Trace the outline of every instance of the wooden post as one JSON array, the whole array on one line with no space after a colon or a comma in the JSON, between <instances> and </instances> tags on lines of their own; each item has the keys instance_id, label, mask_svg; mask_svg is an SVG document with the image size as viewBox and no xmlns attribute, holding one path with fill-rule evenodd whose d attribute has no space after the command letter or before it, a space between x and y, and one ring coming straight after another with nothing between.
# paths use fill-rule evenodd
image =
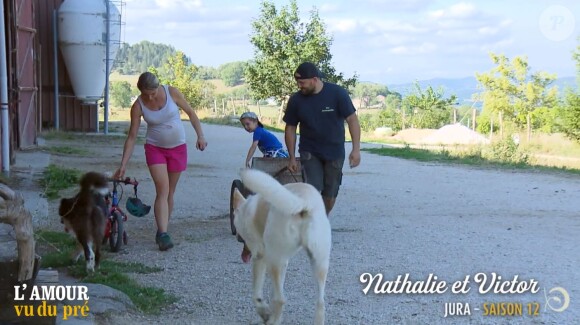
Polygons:
<instances>
[{"instance_id":1,"label":"wooden post","mask_svg":"<svg viewBox=\"0 0 580 325\"><path fill-rule=\"evenodd\" d=\"M490 138L489 136L490 142L491 142L493 138L493 131L494 133L493 126L493 115L491 115L490 118Z\"/></svg>"},{"instance_id":2,"label":"wooden post","mask_svg":"<svg viewBox=\"0 0 580 325\"><path fill-rule=\"evenodd\" d=\"M0 200L0 222L12 225L14 229L17 243L19 264L18 281L21 282L31 279L33 276L35 256L35 243L33 234L32 219L32 214L24 207L24 199L20 194L16 194L14 191L4 184L0 184L0 196L3 200Z\"/></svg>"},{"instance_id":3,"label":"wooden post","mask_svg":"<svg viewBox=\"0 0 580 325\"><path fill-rule=\"evenodd\" d=\"M528 144L531 140L531 134L532 130L531 121L531 114L529 111L527 114L527 138Z\"/></svg>"},{"instance_id":4,"label":"wooden post","mask_svg":"<svg viewBox=\"0 0 580 325\"><path fill-rule=\"evenodd\" d=\"M235 102L233 97L229 98L231 99L232 107L232 115L236 116L234 115L236 115L236 111Z\"/></svg>"},{"instance_id":5,"label":"wooden post","mask_svg":"<svg viewBox=\"0 0 580 325\"><path fill-rule=\"evenodd\" d=\"M503 115L501 111L499 111L499 135L500 139L503 139Z\"/></svg>"},{"instance_id":6,"label":"wooden post","mask_svg":"<svg viewBox=\"0 0 580 325\"><path fill-rule=\"evenodd\" d=\"M475 131L476 127L476 113L477 111L474 107L472 110L472 130Z\"/></svg>"},{"instance_id":7,"label":"wooden post","mask_svg":"<svg viewBox=\"0 0 580 325\"><path fill-rule=\"evenodd\" d=\"M286 101L285 97L281 102L280 109L279 107L279 112L278 116L277 125L281 125L282 123L283 114Z\"/></svg>"},{"instance_id":8,"label":"wooden post","mask_svg":"<svg viewBox=\"0 0 580 325\"><path fill-rule=\"evenodd\" d=\"M455 108L453 108L453 124L456 124L457 122L457 109Z\"/></svg>"}]
</instances>

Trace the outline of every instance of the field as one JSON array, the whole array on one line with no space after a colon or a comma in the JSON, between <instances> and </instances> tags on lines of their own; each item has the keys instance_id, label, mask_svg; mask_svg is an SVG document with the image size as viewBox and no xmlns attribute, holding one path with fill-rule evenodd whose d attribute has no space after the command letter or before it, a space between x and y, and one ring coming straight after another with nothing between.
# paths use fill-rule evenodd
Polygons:
<instances>
[{"instance_id":1,"label":"field","mask_svg":"<svg viewBox=\"0 0 580 325\"><path fill-rule=\"evenodd\" d=\"M119 81L124 81L128 82L131 86L136 88L137 83L139 75L123 75L116 72L112 72L110 76L110 82ZM215 90L216 94L223 94L240 87L241 86L230 87L226 86L221 79L214 79L209 81L209 82L213 84L216 88Z\"/></svg>"},{"instance_id":2,"label":"field","mask_svg":"<svg viewBox=\"0 0 580 325\"><path fill-rule=\"evenodd\" d=\"M531 163L535 165L580 169L580 144L567 139L563 134L554 134L534 133L528 142L525 132L519 134L521 148L533 157ZM221 105L217 105L216 110L201 110L197 111L198 116L207 123L230 124L237 125L235 117L243 111L254 111L259 115L264 125L282 130L283 126L277 125L279 114L279 107L270 105L264 106L249 105L243 106L242 100L234 101L234 109L227 107L224 114ZM410 144L422 149L426 147L420 143L422 139L434 130L412 130L408 129L398 134L380 134L376 132L363 132L362 137L363 142L370 142L401 145ZM129 110L111 106L109 121L129 121ZM134 88L137 82L138 75L120 75L114 72L111 76L111 81L128 81ZM216 94L226 94L234 88L225 86L222 80L215 80L209 81L216 86ZM440 147L435 150L460 151L465 149L456 146ZM377 114L380 110L372 109L361 109L358 114ZM188 118L183 114L184 119ZM350 136L347 131L347 138Z\"/></svg>"}]
</instances>

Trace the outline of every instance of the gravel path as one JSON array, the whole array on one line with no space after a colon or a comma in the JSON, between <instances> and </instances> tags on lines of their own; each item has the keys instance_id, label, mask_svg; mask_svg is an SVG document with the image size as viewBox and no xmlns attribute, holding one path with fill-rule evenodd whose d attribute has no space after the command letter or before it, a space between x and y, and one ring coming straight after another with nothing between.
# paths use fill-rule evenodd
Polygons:
<instances>
[{"instance_id":1,"label":"gravel path","mask_svg":"<svg viewBox=\"0 0 580 325\"><path fill-rule=\"evenodd\" d=\"M580 260L578 252L580 245L580 177L567 174L551 174L422 163L363 153L361 166L355 169L345 169L342 189L331 218L333 246L326 296L328 324L571 324L580 318ZM189 168L180 181L170 228L176 246L168 252L159 252L154 242L154 221L152 217L130 218L126 225L131 241L123 251L107 258L138 262L163 268L164 272L134 276L143 284L162 287L181 299L168 307L159 316L111 315L103 323L111 324L260 324L251 301L251 268L240 260L241 246L229 232L229 188L243 164L251 136L240 128L203 125L209 145L205 152L190 150ZM367 273L384 275L386 281L408 273L412 281L426 280L431 273L450 284L469 275L471 291L464 294L416 294L364 294L360 276ZM311 324L314 311L314 284L305 253L299 253L289 264L286 285L287 301L283 324ZM494 272L509 280L517 275L522 282L532 279L538 282L540 291L534 294L480 294L472 278L481 271L489 275ZM142 146L138 144L127 174L141 180L140 197L146 202L153 203L154 188L145 166ZM483 316L484 302L523 302L524 316ZM84 163L98 171L113 171L119 162L122 149L103 146L103 160L85 159ZM563 287L571 298L569 308L559 314L547 306L544 291L555 287ZM471 315L444 318L444 307L447 302L469 303ZM539 302L539 316L527 316L527 302ZM71 161L69 157L52 156L53 162ZM191 145L194 139L192 127L187 126ZM551 301L553 308L562 306ZM90 150L99 150L96 144Z\"/></svg>"}]
</instances>

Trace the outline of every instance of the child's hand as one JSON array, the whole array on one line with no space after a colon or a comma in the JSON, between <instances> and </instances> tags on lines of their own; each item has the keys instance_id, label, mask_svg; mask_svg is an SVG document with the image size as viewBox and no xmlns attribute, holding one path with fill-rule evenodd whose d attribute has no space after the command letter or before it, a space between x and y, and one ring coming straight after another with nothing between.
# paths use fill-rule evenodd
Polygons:
<instances>
[{"instance_id":1,"label":"child's hand","mask_svg":"<svg viewBox=\"0 0 580 325\"><path fill-rule=\"evenodd\" d=\"M250 161L246 161L246 168L251 168L251 166Z\"/></svg>"}]
</instances>

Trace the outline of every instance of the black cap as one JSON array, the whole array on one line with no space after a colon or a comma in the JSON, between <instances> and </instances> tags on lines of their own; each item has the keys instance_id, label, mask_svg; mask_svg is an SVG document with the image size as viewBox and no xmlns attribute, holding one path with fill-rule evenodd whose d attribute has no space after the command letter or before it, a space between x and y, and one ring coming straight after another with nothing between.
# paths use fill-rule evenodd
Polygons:
<instances>
[{"instance_id":1,"label":"black cap","mask_svg":"<svg viewBox=\"0 0 580 325\"><path fill-rule=\"evenodd\" d=\"M308 79L316 77L321 78L322 76L321 72L318 69L313 63L309 62L305 62L301 64L300 64L296 70L294 74L295 79Z\"/></svg>"}]
</instances>

